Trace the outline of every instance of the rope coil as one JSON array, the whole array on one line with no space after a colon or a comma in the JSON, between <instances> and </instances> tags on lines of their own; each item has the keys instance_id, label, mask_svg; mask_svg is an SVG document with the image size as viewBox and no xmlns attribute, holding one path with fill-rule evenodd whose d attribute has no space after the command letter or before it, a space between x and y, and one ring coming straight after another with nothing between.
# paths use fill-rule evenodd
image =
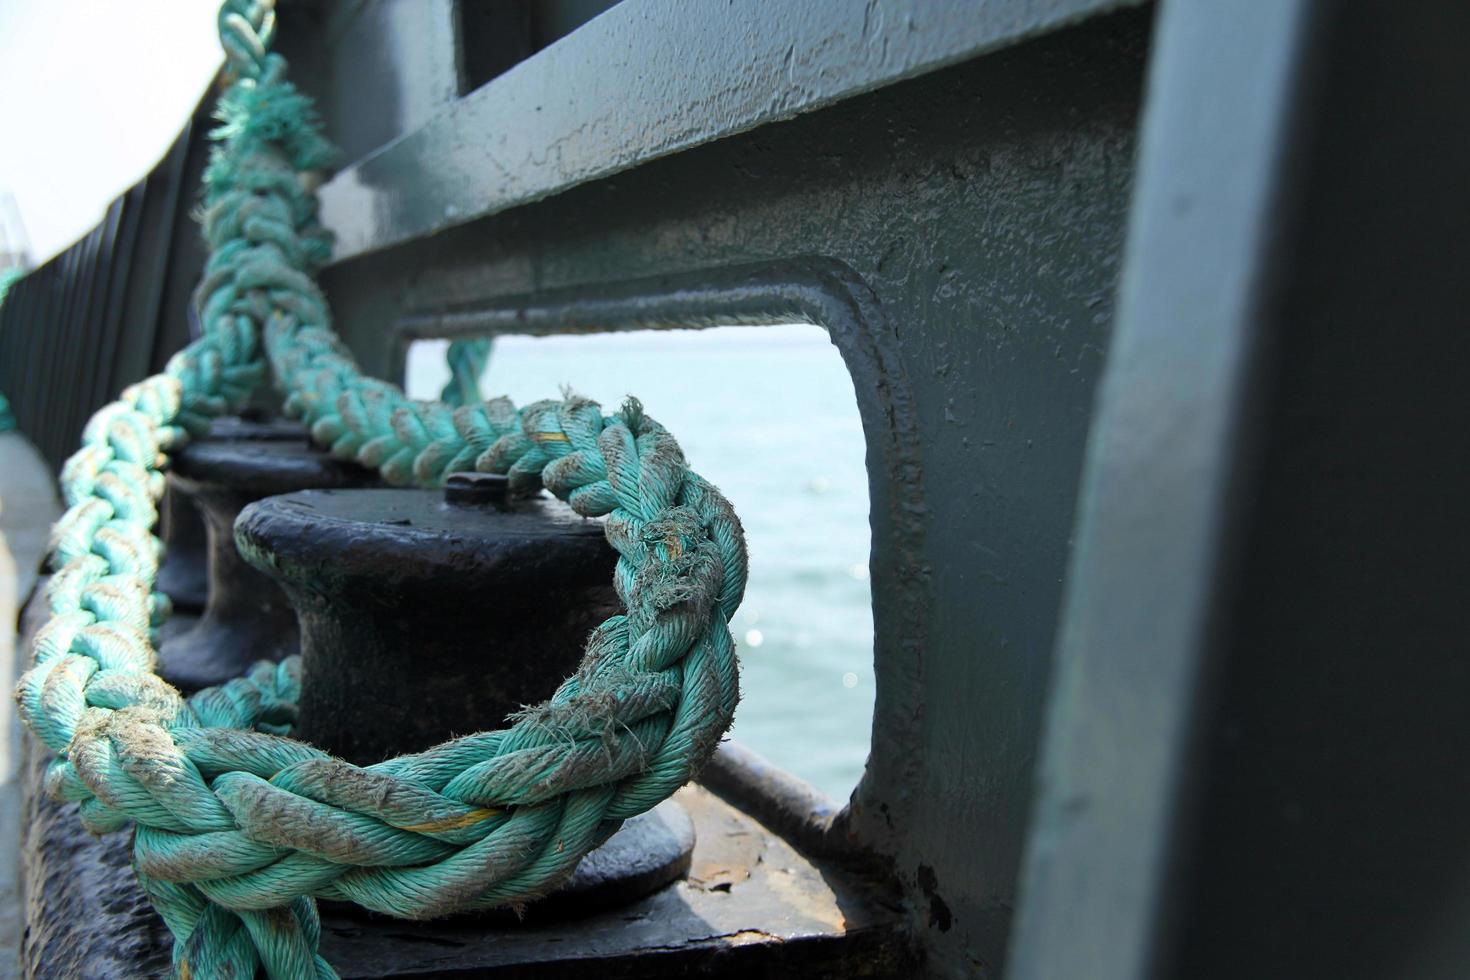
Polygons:
<instances>
[{"instance_id":1,"label":"rope coil","mask_svg":"<svg viewBox=\"0 0 1470 980\"><path fill-rule=\"evenodd\" d=\"M397 387L364 376L335 333L313 274L330 256L330 238L316 218L315 173L331 159L309 102L285 80L285 61L269 51L275 25L270 0L226 0L218 18L231 86L221 99L217 148L206 176L204 230L211 251L197 296L204 333L166 365L94 415L60 481L68 509L52 531L51 618L34 639L34 662L15 692L25 724L55 755L45 776L48 794L77 803L85 826L98 833L135 826L134 864L144 888L174 936L177 976L334 977L317 950L321 931L313 899L323 896L409 919L528 902L554 888L625 819L654 807L695 775L729 727L738 697L737 665L728 623L744 594L746 558L742 529L727 499L688 467L674 438L631 400L613 415L574 395L517 409L506 399L460 405L408 400ZM153 534L168 456L246 400L268 368L293 415L335 456L375 468L391 483L436 487L447 473L468 469L507 474L516 489L547 488L586 517L604 517L607 538L619 555L613 584L627 609L592 632L580 667L548 701L518 713L511 728L462 737L417 754L360 768L290 738L300 686L300 661L260 662L244 676L186 699L155 674L157 630L169 613L168 599L152 588L163 548Z\"/></svg>"}]
</instances>

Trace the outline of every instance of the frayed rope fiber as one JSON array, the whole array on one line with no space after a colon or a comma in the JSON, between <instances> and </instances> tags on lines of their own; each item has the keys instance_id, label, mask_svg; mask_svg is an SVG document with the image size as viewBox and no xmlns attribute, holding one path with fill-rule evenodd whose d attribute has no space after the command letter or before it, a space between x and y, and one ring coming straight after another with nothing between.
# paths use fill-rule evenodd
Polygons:
<instances>
[{"instance_id":1,"label":"frayed rope fiber","mask_svg":"<svg viewBox=\"0 0 1470 980\"><path fill-rule=\"evenodd\" d=\"M331 157L308 100L286 81L284 60L269 51L275 23L269 0L226 0L218 18L231 84L220 102L219 144L206 175L204 227L210 254L197 297L204 332L165 367L93 415L61 478L67 511L53 530L49 620L34 639L33 664L15 692L23 719L54 756L45 779L50 795L79 803L81 819L95 833L135 827L134 860L139 879L175 938L173 961L177 977L334 977L321 955L315 898L324 897L411 919L527 902L550 891L624 820L653 807L697 774L729 727L738 698L737 665L728 623L743 595L747 564L742 529L727 499L687 467L676 441L633 400L612 416L574 395L517 409L504 399L458 405L408 400L397 387L364 376L334 332L314 275L330 255L330 238L318 222L314 186ZM168 600L153 589L163 545L152 535L169 455L208 430L210 420L241 406L270 369L287 407L333 455L377 469L391 483L433 487L457 469L503 473L521 490L547 488L583 515L605 517L606 535L619 554L614 584L627 610L594 630L579 668L546 703L522 711L507 730L479 733L369 767L354 766L289 737L299 691L299 661L257 663L245 676L185 699L155 674L157 630L169 613ZM462 349L464 378L475 373L473 349Z\"/></svg>"}]
</instances>

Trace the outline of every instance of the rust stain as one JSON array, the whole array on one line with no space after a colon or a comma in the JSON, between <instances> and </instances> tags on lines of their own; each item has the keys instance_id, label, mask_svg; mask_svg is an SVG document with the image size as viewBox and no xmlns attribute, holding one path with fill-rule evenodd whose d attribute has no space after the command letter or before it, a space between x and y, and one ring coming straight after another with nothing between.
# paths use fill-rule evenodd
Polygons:
<instances>
[{"instance_id":1,"label":"rust stain","mask_svg":"<svg viewBox=\"0 0 1470 980\"><path fill-rule=\"evenodd\" d=\"M569 442L569 438L565 433L559 432L538 432L530 434L533 440L539 443L548 442Z\"/></svg>"},{"instance_id":2,"label":"rust stain","mask_svg":"<svg viewBox=\"0 0 1470 980\"><path fill-rule=\"evenodd\" d=\"M706 891L730 891L734 885L744 882L752 875L749 867L736 867L721 866L711 863L701 867L692 868L687 877L689 884Z\"/></svg>"},{"instance_id":3,"label":"rust stain","mask_svg":"<svg viewBox=\"0 0 1470 980\"><path fill-rule=\"evenodd\" d=\"M465 828L500 814L504 811L498 809L478 808L456 817L450 817L435 821L431 821L419 824L404 826L400 828L411 832L422 833L432 833Z\"/></svg>"},{"instance_id":4,"label":"rust stain","mask_svg":"<svg viewBox=\"0 0 1470 980\"><path fill-rule=\"evenodd\" d=\"M758 929L745 929L740 931L720 937L729 945L740 946L767 943L782 943L786 941L784 937Z\"/></svg>"}]
</instances>

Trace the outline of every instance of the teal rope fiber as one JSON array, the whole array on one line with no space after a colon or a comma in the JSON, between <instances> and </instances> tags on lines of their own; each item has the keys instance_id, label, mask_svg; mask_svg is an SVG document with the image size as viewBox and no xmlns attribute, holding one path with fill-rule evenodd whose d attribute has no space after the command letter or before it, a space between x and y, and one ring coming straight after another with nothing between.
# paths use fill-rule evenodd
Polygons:
<instances>
[{"instance_id":1,"label":"teal rope fiber","mask_svg":"<svg viewBox=\"0 0 1470 980\"><path fill-rule=\"evenodd\" d=\"M329 238L316 220L315 174L330 158L308 102L285 81L285 61L269 52L274 23L269 0L225 0L219 29L233 83L221 101L221 141L206 175L205 232L211 252L199 293L203 334L150 377L95 414L61 476L67 511L53 530L49 620L33 642L33 665L16 689L21 716L54 757L45 774L49 794L78 803L82 822L95 833L135 827L134 860L139 879L173 935L176 976L335 977L317 951L320 932L314 898L327 897L410 919L527 902L556 887L621 821L653 807L698 773L730 724L739 693L730 621L743 593L747 560L739 521L719 491L688 469L676 442L632 400L612 416L574 395L517 409L504 399L459 406L407 400L398 388L364 376L335 334L313 274L329 255ZM613 582L627 609L593 631L582 665L547 702L521 711L510 728L459 738L418 754L359 768L289 737L299 691L299 660L259 663L243 677L185 699L154 673L156 631L168 614L168 600L153 589L162 547L152 533L169 455L247 399L268 365L292 413L334 454L377 468L390 482L433 487L461 468L506 473L518 489L547 488L586 516L605 516L607 538L620 555Z\"/></svg>"},{"instance_id":2,"label":"teal rope fiber","mask_svg":"<svg viewBox=\"0 0 1470 980\"><path fill-rule=\"evenodd\" d=\"M443 402L456 407L481 401L479 382L488 366L492 343L491 338L469 338L451 341L446 352L446 360L451 372L451 380L443 387L440 398Z\"/></svg>"}]
</instances>

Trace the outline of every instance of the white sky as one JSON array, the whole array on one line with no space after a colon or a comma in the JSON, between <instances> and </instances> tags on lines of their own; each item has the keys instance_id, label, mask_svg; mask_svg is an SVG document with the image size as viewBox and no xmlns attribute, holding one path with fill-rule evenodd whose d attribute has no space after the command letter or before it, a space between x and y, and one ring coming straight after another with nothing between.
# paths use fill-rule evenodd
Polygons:
<instances>
[{"instance_id":1,"label":"white sky","mask_svg":"<svg viewBox=\"0 0 1470 980\"><path fill-rule=\"evenodd\" d=\"M174 139L213 76L221 59L215 25L217 3L212 0L0 0L0 190L14 194L37 263L67 246L96 225L108 203L152 168Z\"/></svg>"}]
</instances>

